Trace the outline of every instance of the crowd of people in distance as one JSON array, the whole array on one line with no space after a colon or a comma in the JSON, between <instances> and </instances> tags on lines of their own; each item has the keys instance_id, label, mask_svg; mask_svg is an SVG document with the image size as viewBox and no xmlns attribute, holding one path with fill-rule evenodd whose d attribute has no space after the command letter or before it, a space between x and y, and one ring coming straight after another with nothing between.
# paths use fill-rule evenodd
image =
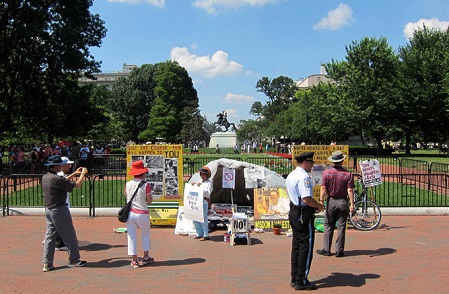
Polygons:
<instances>
[{"instance_id":1,"label":"crowd of people in distance","mask_svg":"<svg viewBox=\"0 0 449 294\"><path fill-rule=\"evenodd\" d=\"M67 144L48 144L25 146L16 146L12 145L7 147L0 147L0 173L19 174L29 173L30 174L42 174L44 170L44 164L46 160L52 156L60 156L69 158L70 160L74 161L74 167L85 166L83 167L88 167L91 159L102 154L108 154L112 151L108 144L100 144L88 146L87 143L68 142Z\"/></svg>"}]
</instances>

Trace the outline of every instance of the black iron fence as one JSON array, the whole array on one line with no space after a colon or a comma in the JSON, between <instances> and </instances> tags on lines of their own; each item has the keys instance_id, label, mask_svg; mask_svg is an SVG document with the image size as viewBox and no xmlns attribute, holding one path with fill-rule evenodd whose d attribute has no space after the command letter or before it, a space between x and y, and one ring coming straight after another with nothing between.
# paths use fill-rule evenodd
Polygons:
<instances>
[{"instance_id":1,"label":"black iron fence","mask_svg":"<svg viewBox=\"0 0 449 294\"><path fill-rule=\"evenodd\" d=\"M430 175L416 174L382 174L382 184L368 189L369 195L379 206L384 207L445 207L449 206L449 174L434 174Z\"/></svg>"},{"instance_id":2,"label":"black iron fence","mask_svg":"<svg viewBox=\"0 0 449 294\"><path fill-rule=\"evenodd\" d=\"M377 159L381 166L383 184L373 188L371 193L373 198L381 207L442 207L449 206L449 170L448 165L435 163L429 164L423 161L396 158L392 157L379 158L373 157L351 157L349 162L350 170L355 174L361 174L359 161ZM89 208L89 216L95 216L95 208L100 207L119 207L124 205L125 199L123 193L126 181L126 156L112 156L105 159L93 161L90 170L90 175L80 189L74 189L70 197L71 207L82 207ZM0 198L3 215L9 215L9 209L13 207L44 207L41 185L42 174L27 174L8 174L0 177ZM293 169L291 160L284 158L251 157L246 159L240 158L236 159L265 167L282 175L286 175ZM187 180L203 166L218 158L214 157L199 157L194 159L185 158L183 164L184 179Z\"/></svg>"}]
</instances>

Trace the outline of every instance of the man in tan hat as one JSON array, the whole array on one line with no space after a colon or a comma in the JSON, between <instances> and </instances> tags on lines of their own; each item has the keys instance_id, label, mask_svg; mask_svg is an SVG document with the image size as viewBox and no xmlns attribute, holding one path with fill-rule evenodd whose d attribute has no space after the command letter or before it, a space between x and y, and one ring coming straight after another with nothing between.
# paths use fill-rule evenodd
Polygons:
<instances>
[{"instance_id":1,"label":"man in tan hat","mask_svg":"<svg viewBox=\"0 0 449 294\"><path fill-rule=\"evenodd\" d=\"M346 221L350 212L354 212L354 183L352 174L342 166L346 156L340 151L336 151L327 159L334 164L333 166L323 172L320 195L320 202L324 203L324 197L327 196L323 240L323 250L317 250L318 255L331 256L331 246L334 230L337 224L338 234L335 246L336 257L343 257L344 253ZM349 199L349 206L348 203L348 197Z\"/></svg>"}]
</instances>

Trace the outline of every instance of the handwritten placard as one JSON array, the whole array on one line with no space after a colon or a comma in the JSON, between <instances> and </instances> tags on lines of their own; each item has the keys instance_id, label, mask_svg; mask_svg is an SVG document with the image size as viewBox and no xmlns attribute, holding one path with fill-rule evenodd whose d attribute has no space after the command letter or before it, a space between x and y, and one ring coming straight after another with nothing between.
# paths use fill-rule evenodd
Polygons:
<instances>
[{"instance_id":1,"label":"handwritten placard","mask_svg":"<svg viewBox=\"0 0 449 294\"><path fill-rule=\"evenodd\" d=\"M201 186L186 184L184 191L184 217L193 221L204 222L203 213L203 190Z\"/></svg>"},{"instance_id":2,"label":"handwritten placard","mask_svg":"<svg viewBox=\"0 0 449 294\"><path fill-rule=\"evenodd\" d=\"M360 167L361 167L363 183L364 183L366 187L370 187L382 184L381 175L380 165L378 161L379 160L372 159L374 160L365 160L360 162Z\"/></svg>"}]
</instances>

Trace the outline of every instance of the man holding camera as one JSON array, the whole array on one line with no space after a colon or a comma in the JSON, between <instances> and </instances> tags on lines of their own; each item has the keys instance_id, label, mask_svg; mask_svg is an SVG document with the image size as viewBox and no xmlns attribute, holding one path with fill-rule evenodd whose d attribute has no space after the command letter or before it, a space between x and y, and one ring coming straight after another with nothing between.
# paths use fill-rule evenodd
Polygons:
<instances>
[{"instance_id":1,"label":"man holding camera","mask_svg":"<svg viewBox=\"0 0 449 294\"><path fill-rule=\"evenodd\" d=\"M80 174L79 178L75 181L57 175L57 173L63 171L64 167L68 162L59 156L50 156L44 165L48 166L49 170L42 178L42 186L45 206L46 224L46 231L44 243L43 266L43 271L47 272L54 269L53 263L57 236L59 234L68 249L69 258L68 267L82 267L88 262L80 260L80 256L77 236L73 224L71 214L66 202L67 196L74 188L79 188L84 180L88 170L82 167L78 168L75 173Z\"/></svg>"}]
</instances>

